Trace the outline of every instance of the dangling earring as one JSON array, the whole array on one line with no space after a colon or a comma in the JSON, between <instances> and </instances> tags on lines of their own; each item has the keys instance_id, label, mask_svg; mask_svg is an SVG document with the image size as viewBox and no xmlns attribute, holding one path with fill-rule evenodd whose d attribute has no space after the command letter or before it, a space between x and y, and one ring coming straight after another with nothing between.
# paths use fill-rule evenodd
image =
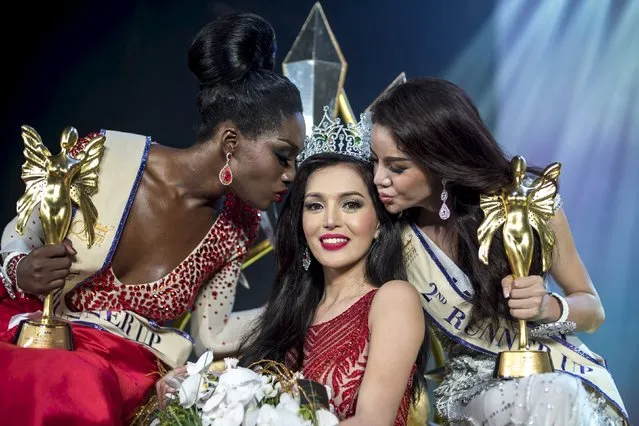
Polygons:
<instances>
[{"instance_id":1,"label":"dangling earring","mask_svg":"<svg viewBox=\"0 0 639 426\"><path fill-rule=\"evenodd\" d=\"M443 220L447 220L450 216L450 211L446 204L446 202L448 198L448 193L446 189L446 181L442 179L443 190L442 190L440 198L442 202L442 205L439 211L439 217Z\"/></svg>"},{"instance_id":2,"label":"dangling earring","mask_svg":"<svg viewBox=\"0 0 639 426\"><path fill-rule=\"evenodd\" d=\"M311 259L308 247L305 247L302 258L302 265L305 271L309 271L308 270L311 264Z\"/></svg>"},{"instance_id":3,"label":"dangling earring","mask_svg":"<svg viewBox=\"0 0 639 426\"><path fill-rule=\"evenodd\" d=\"M227 153L226 156L226 162L222 169L220 170L219 175L219 179L222 184L222 185L227 186L231 184L233 180L233 174L229 164L232 156L232 153Z\"/></svg>"}]
</instances>

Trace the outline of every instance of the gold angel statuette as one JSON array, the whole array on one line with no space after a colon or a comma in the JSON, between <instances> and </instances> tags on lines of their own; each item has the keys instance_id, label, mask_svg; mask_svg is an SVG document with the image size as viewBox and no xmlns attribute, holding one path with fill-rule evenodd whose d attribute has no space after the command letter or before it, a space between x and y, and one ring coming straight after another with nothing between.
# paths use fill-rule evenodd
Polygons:
<instances>
[{"instance_id":1,"label":"gold angel statuette","mask_svg":"<svg viewBox=\"0 0 639 426\"><path fill-rule=\"evenodd\" d=\"M481 195L480 205L485 217L478 230L479 250L480 260L487 265L489 264L489 254L491 243L496 232L502 227L503 243L511 270L515 279L529 275L532 262L535 239L533 229L537 232L541 246L543 271L549 270L552 263L552 252L555 241L555 237L549 222L555 213L555 198L557 194L557 184L561 167L560 163L553 163L546 167L541 176L534 180L525 178L526 170L526 162L522 156L515 156L510 163L513 176L513 182L494 195ZM519 351L528 351L528 334L525 321L519 321ZM500 377L521 377L518 372L512 372ZM531 353L537 351L530 351L523 357L534 358ZM522 356L521 352L514 355Z\"/></svg>"},{"instance_id":2,"label":"gold angel statuette","mask_svg":"<svg viewBox=\"0 0 639 426\"><path fill-rule=\"evenodd\" d=\"M72 202L81 209L86 225L88 246L91 247L95 239L95 225L97 221L98 211L89 197L98 191L98 170L104 149L105 136L100 135L89 140L75 156L70 155L78 142L78 134L75 128L67 126L62 133L60 145L62 149L57 155L53 156L43 143L39 134L30 126L22 126L22 136L24 143L24 155L26 160L22 167L22 178L26 185L25 193L17 203L18 216L17 231L22 234L33 209L40 203L40 217L44 231L46 244L61 244L66 236L72 219Z\"/></svg>"},{"instance_id":3,"label":"gold angel statuette","mask_svg":"<svg viewBox=\"0 0 639 426\"><path fill-rule=\"evenodd\" d=\"M62 244L71 224L73 202L79 207L84 217L89 248L93 244L95 237L95 227L98 211L89 197L97 191L98 171L106 137L100 136L91 139L83 147L76 147L78 136L76 129L68 126L61 134L61 152L53 156L43 144L39 134L29 126L22 126L25 162L22 167L22 178L26 185L25 193L17 202L18 217L17 230L22 235L34 208L39 205L39 216L43 227L46 244ZM21 322L15 343L20 347L73 349L73 340L70 325L55 317L53 311L53 293L48 293L43 302L42 316L38 319L32 319Z\"/></svg>"},{"instance_id":4,"label":"gold angel statuette","mask_svg":"<svg viewBox=\"0 0 639 426\"><path fill-rule=\"evenodd\" d=\"M511 166L513 173L513 183L503 188L501 193L493 195L482 195L480 199L480 205L485 217L478 230L478 238L480 243L479 256L482 262L488 265L488 256L492 240L496 231L503 225L503 238L506 251L513 274L517 277L527 276L532 262L534 236L532 232L532 228L536 229L541 242L543 272L549 270L552 263L552 252L555 240L554 234L548 222L555 215L555 199L557 192L557 183L561 167L560 163L553 163L544 169L542 176L529 183L524 179L526 170L526 162L524 158L516 155L511 162Z\"/></svg>"}]
</instances>

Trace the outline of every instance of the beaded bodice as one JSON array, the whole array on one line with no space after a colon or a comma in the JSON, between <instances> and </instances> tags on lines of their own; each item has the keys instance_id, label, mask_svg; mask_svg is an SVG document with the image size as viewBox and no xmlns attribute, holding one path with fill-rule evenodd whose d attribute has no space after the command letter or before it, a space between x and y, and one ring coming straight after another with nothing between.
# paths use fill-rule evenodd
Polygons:
<instances>
[{"instance_id":1,"label":"beaded bodice","mask_svg":"<svg viewBox=\"0 0 639 426\"><path fill-rule=\"evenodd\" d=\"M94 275L76 289L68 294L66 300L70 308L77 311L98 310L128 310L155 321L163 321L175 319L191 308L202 285L223 269L229 259L243 256L255 239L259 222L259 214L232 194L228 194L222 211L206 235L190 255L169 273L160 279L149 283L135 284L125 284L120 282L113 272L111 265ZM215 300L219 291L235 286L237 277L229 273L215 279L224 281L215 284L211 295Z\"/></svg>"},{"instance_id":2,"label":"beaded bodice","mask_svg":"<svg viewBox=\"0 0 639 426\"><path fill-rule=\"evenodd\" d=\"M309 328L304 345L303 375L307 378L327 385L332 389L333 395L332 402L339 417L343 419L353 416L356 409L357 399L367 362L370 338L370 330L368 324L369 313L372 301L377 290L371 290L340 315L326 322L314 325ZM411 383L409 383L400 406L395 425L405 425L410 401L410 393Z\"/></svg>"}]
</instances>

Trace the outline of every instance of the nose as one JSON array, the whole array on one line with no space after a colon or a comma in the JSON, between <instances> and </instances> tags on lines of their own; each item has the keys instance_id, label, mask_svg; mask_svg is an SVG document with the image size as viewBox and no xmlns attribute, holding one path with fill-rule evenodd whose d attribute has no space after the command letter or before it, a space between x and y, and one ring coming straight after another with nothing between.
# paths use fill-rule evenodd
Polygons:
<instances>
[{"instance_id":1,"label":"nose","mask_svg":"<svg viewBox=\"0 0 639 426\"><path fill-rule=\"evenodd\" d=\"M293 181L296 175L296 171L295 167L290 167L282 174L281 179L282 182L288 185L289 184Z\"/></svg>"},{"instance_id":2,"label":"nose","mask_svg":"<svg viewBox=\"0 0 639 426\"><path fill-rule=\"evenodd\" d=\"M340 226L341 222L341 218L340 211L338 203L330 203L327 207L324 212L324 228L330 230Z\"/></svg>"},{"instance_id":3,"label":"nose","mask_svg":"<svg viewBox=\"0 0 639 426\"><path fill-rule=\"evenodd\" d=\"M374 171L374 178L373 183L374 181L375 186L380 187L388 186L388 183L387 174L384 168L379 165L380 164L375 164Z\"/></svg>"}]
</instances>

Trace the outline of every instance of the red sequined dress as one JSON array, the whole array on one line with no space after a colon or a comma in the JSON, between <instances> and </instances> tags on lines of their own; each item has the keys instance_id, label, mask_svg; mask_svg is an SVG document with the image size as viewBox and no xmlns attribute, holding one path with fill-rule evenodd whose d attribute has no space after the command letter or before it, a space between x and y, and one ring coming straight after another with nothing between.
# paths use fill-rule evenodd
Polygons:
<instances>
[{"instance_id":1,"label":"red sequined dress","mask_svg":"<svg viewBox=\"0 0 639 426\"><path fill-rule=\"evenodd\" d=\"M367 362L370 338L370 333L368 322L370 307L377 290L371 290L340 315L326 322L314 325L310 327L305 340L304 347L303 373L306 378L328 385L332 389L333 395L332 402L340 419L345 419L351 417L355 414L359 389L361 385ZM411 381L408 385L397 414L395 425L406 425L410 398Z\"/></svg>"},{"instance_id":2,"label":"red sequined dress","mask_svg":"<svg viewBox=\"0 0 639 426\"><path fill-rule=\"evenodd\" d=\"M17 328L7 329L13 315L41 310L43 305L38 297L20 294L15 285L17 264L28 252L42 245L41 225L36 218L22 236L12 233L13 222L6 227L2 242L3 250L12 239L23 238L23 253L12 252L5 256L4 277L0 277L0 367L5 385L0 388L0 413L6 414L1 423L5 425L125 425L147 396L158 378L159 361L154 354L142 345L104 330L72 323L74 351L23 348L12 345ZM110 265L68 294L66 298L68 306L77 311L130 311L159 323L177 318L194 307L191 330L197 349L210 348L218 352L236 343L238 332L254 314L231 313L242 260L258 234L259 213L231 194L225 200L223 209L208 232L194 250L169 274L151 283L123 284L115 276Z\"/></svg>"}]
</instances>

